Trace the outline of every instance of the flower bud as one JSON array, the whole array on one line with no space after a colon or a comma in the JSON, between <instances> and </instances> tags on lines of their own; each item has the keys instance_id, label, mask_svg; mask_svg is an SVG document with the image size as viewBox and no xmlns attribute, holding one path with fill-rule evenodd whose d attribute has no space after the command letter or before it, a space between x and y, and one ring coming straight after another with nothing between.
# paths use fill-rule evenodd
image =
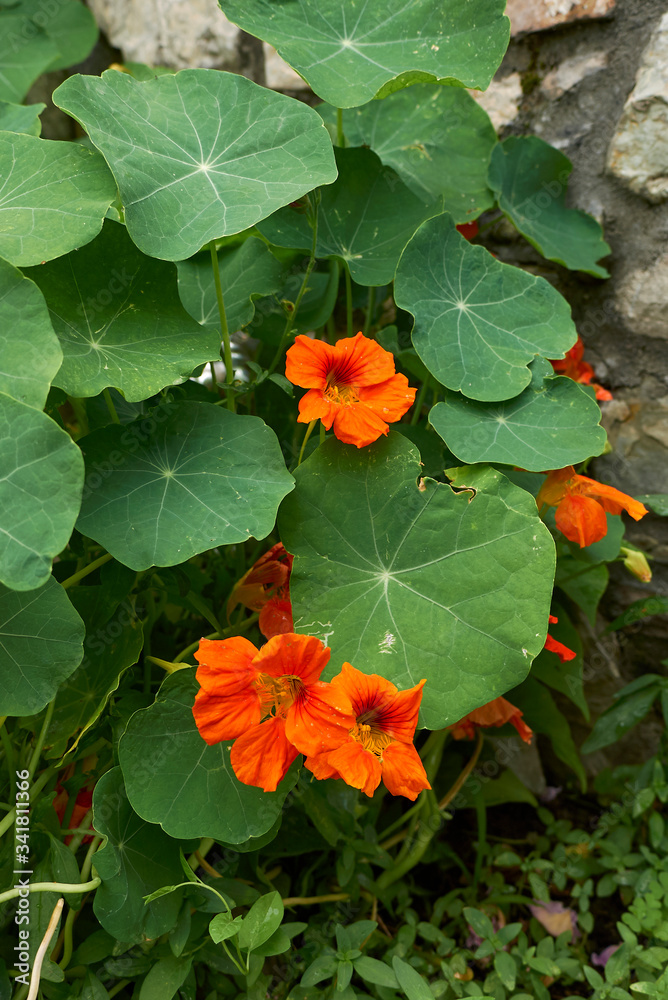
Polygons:
<instances>
[{"instance_id":1,"label":"flower bud","mask_svg":"<svg viewBox=\"0 0 668 1000\"><path fill-rule=\"evenodd\" d=\"M624 564L631 573L643 582L650 582L652 578L652 572L645 553L637 549L626 547L621 547L620 552L623 557Z\"/></svg>"}]
</instances>

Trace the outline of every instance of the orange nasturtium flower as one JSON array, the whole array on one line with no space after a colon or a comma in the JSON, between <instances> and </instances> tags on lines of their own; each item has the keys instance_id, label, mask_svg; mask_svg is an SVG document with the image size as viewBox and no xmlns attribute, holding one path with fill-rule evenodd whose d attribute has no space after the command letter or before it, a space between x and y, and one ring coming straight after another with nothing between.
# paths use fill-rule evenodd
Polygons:
<instances>
[{"instance_id":1,"label":"orange nasturtium flower","mask_svg":"<svg viewBox=\"0 0 668 1000\"><path fill-rule=\"evenodd\" d=\"M382 780L391 794L405 796L413 801L423 789L431 788L419 756L413 744L424 680L411 689L400 691L391 682L376 674L367 675L345 662L341 673L332 679L331 686L340 696L348 699L353 708L352 725L339 729L336 744L333 748L307 758L305 765L318 778L340 778L371 797Z\"/></svg>"},{"instance_id":2,"label":"orange nasturtium flower","mask_svg":"<svg viewBox=\"0 0 668 1000\"><path fill-rule=\"evenodd\" d=\"M532 731L522 720L523 712L501 696L485 705L469 713L457 723L451 727L454 739L470 739L474 737L476 728L500 727L508 722L514 726L523 741L530 743L533 735Z\"/></svg>"},{"instance_id":3,"label":"orange nasturtium flower","mask_svg":"<svg viewBox=\"0 0 668 1000\"><path fill-rule=\"evenodd\" d=\"M309 390L300 401L298 422L308 423L318 419L342 441L361 448L372 443L389 430L388 423L399 421L413 403L416 389L410 387L404 375L395 373L394 356L375 341L358 332L357 337L341 339L333 346L303 335L298 336L286 355L286 377L294 384Z\"/></svg>"},{"instance_id":4,"label":"orange nasturtium flower","mask_svg":"<svg viewBox=\"0 0 668 1000\"><path fill-rule=\"evenodd\" d=\"M606 512L619 515L624 509L637 521L649 512L643 504L618 490L576 473L572 465L563 469L552 471L547 477L536 498L539 509L545 504L556 507L555 518L557 528L571 541L585 547L602 539L607 533Z\"/></svg>"},{"instance_id":5,"label":"orange nasturtium flower","mask_svg":"<svg viewBox=\"0 0 668 1000\"><path fill-rule=\"evenodd\" d=\"M576 344L569 350L564 358L550 361L555 372L570 378L581 384L590 385L594 388L596 399L600 401L612 400L612 394L597 383L593 381L595 374L591 365L583 360L584 345L579 335Z\"/></svg>"},{"instance_id":6,"label":"orange nasturtium flower","mask_svg":"<svg viewBox=\"0 0 668 1000\"><path fill-rule=\"evenodd\" d=\"M544 648L549 651L556 653L562 663L569 661L575 658L577 654L560 642L548 634L546 640ZM558 623L558 617L549 614L549 621L552 625Z\"/></svg>"},{"instance_id":7,"label":"orange nasturtium flower","mask_svg":"<svg viewBox=\"0 0 668 1000\"><path fill-rule=\"evenodd\" d=\"M294 557L286 551L283 545L279 542L262 555L235 585L228 601L227 608L228 619L238 603L251 610L259 612L259 628L267 640L275 635L294 631L289 590L289 579Z\"/></svg>"},{"instance_id":8,"label":"orange nasturtium flower","mask_svg":"<svg viewBox=\"0 0 668 1000\"><path fill-rule=\"evenodd\" d=\"M195 656L199 663L197 678L201 686L192 711L200 734L209 745L226 740L235 740L230 753L232 768L241 782L274 791L299 753L317 755L335 742L341 726L349 728L354 724L348 699L330 685L318 680L329 659L331 651L314 636L281 634L272 638L259 650L247 639L239 637L222 640L202 640Z\"/></svg>"}]
</instances>

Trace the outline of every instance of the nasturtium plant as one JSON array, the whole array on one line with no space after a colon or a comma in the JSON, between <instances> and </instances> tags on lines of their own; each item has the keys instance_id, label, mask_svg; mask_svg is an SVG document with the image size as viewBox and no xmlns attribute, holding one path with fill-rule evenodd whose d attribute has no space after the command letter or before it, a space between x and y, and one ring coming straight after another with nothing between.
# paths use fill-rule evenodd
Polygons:
<instances>
[{"instance_id":1,"label":"nasturtium plant","mask_svg":"<svg viewBox=\"0 0 668 1000\"><path fill-rule=\"evenodd\" d=\"M544 802L588 780L563 705L587 718L584 615L594 630L612 562L648 587L652 566L625 533L623 517L644 518L646 503L597 480L588 462L608 449L599 406L612 395L586 357L559 280L495 258L488 234L503 214L545 258L601 279L608 246L596 221L565 203L570 161L536 137L498 138L487 114L465 88L486 88L503 57L510 31L502 0L226 0L219 4L255 54L272 44L313 91L302 101L230 72L114 63L99 75L79 71L98 34L91 13L80 0L0 0L0 837L0 997L18 1000L218 1000L336 1000L486 996L548 999L547 976L561 995L580 995L583 983L621 1000L638 984L652 994L667 956L639 943L650 886L668 850L660 807L668 800L664 749L633 776L640 794L626 814L579 839L518 777L511 758L537 734L554 750ZM647 690L631 688L597 724L587 748L602 748L660 705L668 720L668 693L657 666ZM596 894L624 905L631 890L639 900L603 979L588 963ZM49 69L67 71L53 98L76 140L42 139L39 104L21 104L35 78ZM487 810L510 802L532 811L525 831L487 821ZM609 626L617 632L666 606L650 592ZM665 515L665 497L649 494L646 506ZM577 924L584 936L573 950L567 936ZM413 876L423 860L439 878Z\"/></svg>"}]
</instances>

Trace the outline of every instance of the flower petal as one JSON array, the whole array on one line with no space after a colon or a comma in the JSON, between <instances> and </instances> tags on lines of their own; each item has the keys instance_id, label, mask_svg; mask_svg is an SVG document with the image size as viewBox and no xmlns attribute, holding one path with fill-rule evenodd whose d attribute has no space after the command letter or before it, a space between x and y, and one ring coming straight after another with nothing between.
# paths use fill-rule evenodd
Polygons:
<instances>
[{"instance_id":1,"label":"flower petal","mask_svg":"<svg viewBox=\"0 0 668 1000\"><path fill-rule=\"evenodd\" d=\"M274 636L266 643L255 657L253 665L260 672L274 677L291 676L298 677L306 686L316 682L329 660L331 651L317 637L291 633L287 633Z\"/></svg>"},{"instance_id":2,"label":"flower petal","mask_svg":"<svg viewBox=\"0 0 668 1000\"><path fill-rule=\"evenodd\" d=\"M339 405L333 423L334 433L338 439L345 443L354 445L359 448L365 447L377 440L382 435L387 435L390 426L370 408L358 402L347 406Z\"/></svg>"},{"instance_id":3,"label":"flower petal","mask_svg":"<svg viewBox=\"0 0 668 1000\"><path fill-rule=\"evenodd\" d=\"M353 385L359 388L383 382L395 375L395 363L393 354L384 349L377 341L366 337L360 332L354 338L343 338L337 341L333 348L333 365L330 371L330 378L338 384Z\"/></svg>"},{"instance_id":4,"label":"flower petal","mask_svg":"<svg viewBox=\"0 0 668 1000\"><path fill-rule=\"evenodd\" d=\"M304 766L313 773L315 778L321 780L331 778L341 779L341 775L336 770L328 761L329 754L326 752L305 758Z\"/></svg>"},{"instance_id":5,"label":"flower petal","mask_svg":"<svg viewBox=\"0 0 668 1000\"><path fill-rule=\"evenodd\" d=\"M417 390L409 386L407 378L401 374L397 374L381 383L360 389L359 396L360 402L371 408L378 417L389 423L400 420L413 403Z\"/></svg>"},{"instance_id":6,"label":"flower petal","mask_svg":"<svg viewBox=\"0 0 668 1000\"><path fill-rule=\"evenodd\" d=\"M303 396L299 403L299 413L298 422L309 423L314 420L320 419L327 430L331 428L332 424L341 408L341 404L334 403L325 398L321 389L312 389Z\"/></svg>"},{"instance_id":7,"label":"flower petal","mask_svg":"<svg viewBox=\"0 0 668 1000\"><path fill-rule=\"evenodd\" d=\"M348 740L350 730L355 726L355 718L348 698L330 684L316 682L308 686L288 709L286 720L286 736L302 754L314 755L336 748Z\"/></svg>"},{"instance_id":8,"label":"flower petal","mask_svg":"<svg viewBox=\"0 0 668 1000\"><path fill-rule=\"evenodd\" d=\"M231 753L231 764L237 778L243 783L259 787L266 792L275 791L278 784L285 776L291 764L298 757L298 752L286 738L284 721L279 718L271 718L249 729L235 741Z\"/></svg>"},{"instance_id":9,"label":"flower petal","mask_svg":"<svg viewBox=\"0 0 668 1000\"><path fill-rule=\"evenodd\" d=\"M421 790L431 788L421 760L414 746L398 742L392 742L382 753L382 779L389 792L394 795L402 795L414 801Z\"/></svg>"},{"instance_id":10,"label":"flower petal","mask_svg":"<svg viewBox=\"0 0 668 1000\"><path fill-rule=\"evenodd\" d=\"M576 653L548 634L546 640L544 648L549 651L556 653L562 663L572 660L576 657Z\"/></svg>"},{"instance_id":11,"label":"flower petal","mask_svg":"<svg viewBox=\"0 0 668 1000\"><path fill-rule=\"evenodd\" d=\"M371 797L380 783L382 770L379 758L372 752L364 749L361 744L349 738L347 743L327 754L327 763L336 770L343 780L351 786L362 790L367 796Z\"/></svg>"},{"instance_id":12,"label":"flower petal","mask_svg":"<svg viewBox=\"0 0 668 1000\"><path fill-rule=\"evenodd\" d=\"M215 695L202 688L197 693L193 707L193 714L198 729L203 739L210 745L226 740L238 737L250 727L258 724L261 717L260 701L255 691L251 689L248 693Z\"/></svg>"},{"instance_id":13,"label":"flower petal","mask_svg":"<svg viewBox=\"0 0 668 1000\"><path fill-rule=\"evenodd\" d=\"M604 510L612 514L619 514L624 510L636 520L640 520L649 511L642 503L614 488L591 479L578 476L578 490L587 496L593 497L598 500Z\"/></svg>"},{"instance_id":14,"label":"flower petal","mask_svg":"<svg viewBox=\"0 0 668 1000\"><path fill-rule=\"evenodd\" d=\"M200 665L197 670L196 677L201 687L210 692L219 696L235 694L249 688L257 677L257 671L252 662L258 653L257 648L245 638L238 636L224 640L215 640L201 639L198 650L194 654Z\"/></svg>"},{"instance_id":15,"label":"flower petal","mask_svg":"<svg viewBox=\"0 0 668 1000\"><path fill-rule=\"evenodd\" d=\"M556 527L571 541L583 547L590 545L602 539L607 534L607 521L603 506L594 499L586 496L574 495L566 495L558 505L555 514Z\"/></svg>"},{"instance_id":16,"label":"flower petal","mask_svg":"<svg viewBox=\"0 0 668 1000\"><path fill-rule=\"evenodd\" d=\"M331 370L335 360L334 348L320 340L316 340L304 335L300 335L296 337L294 345L287 351L285 372L286 378L294 384L304 388L315 389L325 389L328 374Z\"/></svg>"},{"instance_id":17,"label":"flower petal","mask_svg":"<svg viewBox=\"0 0 668 1000\"><path fill-rule=\"evenodd\" d=\"M544 503L555 507L565 496L567 491L566 484L576 476L574 466L568 466L568 467L550 472L541 487L537 495L536 500L539 510Z\"/></svg>"},{"instance_id":18,"label":"flower petal","mask_svg":"<svg viewBox=\"0 0 668 1000\"><path fill-rule=\"evenodd\" d=\"M272 597L265 605L260 612L258 624L260 630L267 640L276 635L294 632L294 627L291 602L289 598Z\"/></svg>"},{"instance_id":19,"label":"flower petal","mask_svg":"<svg viewBox=\"0 0 668 1000\"><path fill-rule=\"evenodd\" d=\"M353 667L350 663L344 662L340 673L332 679L331 684L346 695L352 705L353 711L357 719L369 711L388 704L398 693L398 688L391 682L378 674L366 674Z\"/></svg>"}]
</instances>

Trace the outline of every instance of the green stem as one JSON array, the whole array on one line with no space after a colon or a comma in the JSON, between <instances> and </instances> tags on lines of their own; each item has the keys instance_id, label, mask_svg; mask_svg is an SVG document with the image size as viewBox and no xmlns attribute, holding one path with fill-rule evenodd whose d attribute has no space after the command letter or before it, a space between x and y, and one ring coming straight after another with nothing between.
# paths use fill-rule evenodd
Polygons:
<instances>
[{"instance_id":1,"label":"green stem","mask_svg":"<svg viewBox=\"0 0 668 1000\"><path fill-rule=\"evenodd\" d=\"M65 970L69 964L73 951L73 928L78 912L70 907L63 929L63 955L61 961L58 963L61 969ZM82 884L87 882L91 870L92 864L93 856L103 838L97 835L90 844L81 869L81 880Z\"/></svg>"},{"instance_id":2,"label":"green stem","mask_svg":"<svg viewBox=\"0 0 668 1000\"><path fill-rule=\"evenodd\" d=\"M113 558L109 552L101 556L78 571L61 583L61 586L65 589L75 585L82 579Z\"/></svg>"},{"instance_id":3,"label":"green stem","mask_svg":"<svg viewBox=\"0 0 668 1000\"><path fill-rule=\"evenodd\" d=\"M117 983L113 988L108 991L108 995L110 1000L120 992L127 986L131 984L132 980L128 979L124 979Z\"/></svg>"},{"instance_id":4,"label":"green stem","mask_svg":"<svg viewBox=\"0 0 668 1000\"><path fill-rule=\"evenodd\" d=\"M297 463L297 467L301 464L306 444L318 420L313 420L308 425L303 439L299 454Z\"/></svg>"},{"instance_id":5,"label":"green stem","mask_svg":"<svg viewBox=\"0 0 668 1000\"><path fill-rule=\"evenodd\" d=\"M426 381L421 385L414 403L414 407L410 422L413 427L418 423L428 386Z\"/></svg>"},{"instance_id":6,"label":"green stem","mask_svg":"<svg viewBox=\"0 0 668 1000\"><path fill-rule=\"evenodd\" d=\"M352 283L349 269L347 263L344 264L344 269L346 292L346 309L347 329L348 337L353 337L353 316L352 293Z\"/></svg>"},{"instance_id":7,"label":"green stem","mask_svg":"<svg viewBox=\"0 0 668 1000\"><path fill-rule=\"evenodd\" d=\"M0 894L0 903L19 897L19 893L28 888L30 894L38 892L55 892L61 894L78 894L87 892L98 888L102 880L98 877L87 882L79 884L74 884L51 882L32 883L23 889L14 887Z\"/></svg>"},{"instance_id":8,"label":"green stem","mask_svg":"<svg viewBox=\"0 0 668 1000\"><path fill-rule=\"evenodd\" d=\"M54 710L55 706L55 696L47 707L44 719L34 750L28 767L29 775L29 780L32 780L34 774L40 759L44 743Z\"/></svg>"},{"instance_id":9,"label":"green stem","mask_svg":"<svg viewBox=\"0 0 668 1000\"><path fill-rule=\"evenodd\" d=\"M227 405L230 412L235 412L235 404L232 386L234 375L230 336L225 309L215 240L212 240L209 245L211 256L212 266L222 337L225 368L225 379L227 386Z\"/></svg>"},{"instance_id":10,"label":"green stem","mask_svg":"<svg viewBox=\"0 0 668 1000\"><path fill-rule=\"evenodd\" d=\"M118 416L117 412L110 394L109 388L105 387L103 390L103 395L112 420L115 424L120 424L120 420Z\"/></svg>"},{"instance_id":11,"label":"green stem","mask_svg":"<svg viewBox=\"0 0 668 1000\"><path fill-rule=\"evenodd\" d=\"M316 257L318 226L318 212L320 195L317 191L314 196L315 206L312 227L313 234L311 252L303 280L292 310L288 317L276 352L267 373L268 377L274 372L282 356L287 344L303 297L307 289L309 279L315 263Z\"/></svg>"},{"instance_id":12,"label":"green stem","mask_svg":"<svg viewBox=\"0 0 668 1000\"><path fill-rule=\"evenodd\" d=\"M364 327L363 330L364 336L368 336L372 324L376 298L376 288L372 286L368 290L368 297L367 304Z\"/></svg>"},{"instance_id":13,"label":"green stem","mask_svg":"<svg viewBox=\"0 0 668 1000\"><path fill-rule=\"evenodd\" d=\"M214 614L198 594L191 590L187 593L187 598L193 606L219 633L223 631L222 627Z\"/></svg>"},{"instance_id":14,"label":"green stem","mask_svg":"<svg viewBox=\"0 0 668 1000\"><path fill-rule=\"evenodd\" d=\"M341 108L337 108L337 146L343 148L344 148L346 144L345 139L343 128L343 112Z\"/></svg>"}]
</instances>

